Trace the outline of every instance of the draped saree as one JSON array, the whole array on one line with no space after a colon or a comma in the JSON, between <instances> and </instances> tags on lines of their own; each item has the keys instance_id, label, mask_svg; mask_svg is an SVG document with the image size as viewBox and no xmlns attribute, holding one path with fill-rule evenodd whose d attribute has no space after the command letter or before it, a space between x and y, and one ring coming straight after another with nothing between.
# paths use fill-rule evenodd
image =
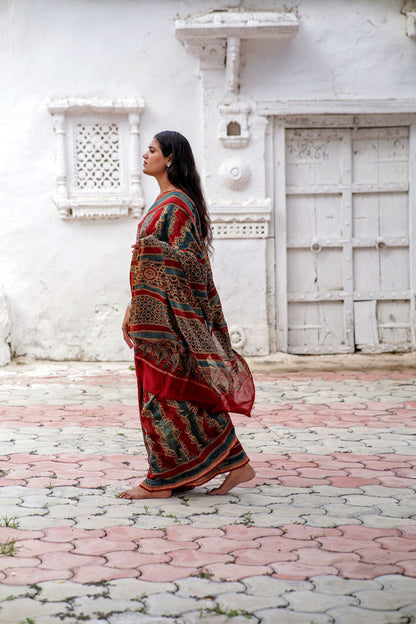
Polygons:
<instances>
[{"instance_id":1,"label":"draped saree","mask_svg":"<svg viewBox=\"0 0 416 624\"><path fill-rule=\"evenodd\" d=\"M244 359L232 349L218 294L215 288L209 261L202 237L198 213L190 199L181 191L175 190L160 194L139 225L137 240L133 248L130 277L132 299L129 323L129 334L133 340L142 429L149 461L149 472L141 486L151 491L200 485L216 475L242 466L249 461L236 435L228 411L250 415L254 399L253 379Z\"/></svg>"}]
</instances>

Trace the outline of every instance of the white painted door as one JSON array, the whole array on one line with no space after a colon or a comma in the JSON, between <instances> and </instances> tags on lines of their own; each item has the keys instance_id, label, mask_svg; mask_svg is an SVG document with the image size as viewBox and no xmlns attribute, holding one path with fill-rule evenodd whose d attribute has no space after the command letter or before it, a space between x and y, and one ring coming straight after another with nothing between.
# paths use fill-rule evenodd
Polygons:
<instances>
[{"instance_id":1,"label":"white painted door","mask_svg":"<svg viewBox=\"0 0 416 624\"><path fill-rule=\"evenodd\" d=\"M286 271L287 311L281 317L287 324L287 350L292 353L340 353L358 350L366 352L411 350L412 346L413 303L410 284L408 171L409 167L409 127L347 128L294 128L285 130L285 171Z\"/></svg>"},{"instance_id":2,"label":"white painted door","mask_svg":"<svg viewBox=\"0 0 416 624\"><path fill-rule=\"evenodd\" d=\"M356 348L363 351L386 351L409 350L412 342L411 311L412 299L410 289L409 225L408 174L409 146L409 130L406 126L396 128L358 129L352 134L353 172L353 230L354 320Z\"/></svg>"}]
</instances>

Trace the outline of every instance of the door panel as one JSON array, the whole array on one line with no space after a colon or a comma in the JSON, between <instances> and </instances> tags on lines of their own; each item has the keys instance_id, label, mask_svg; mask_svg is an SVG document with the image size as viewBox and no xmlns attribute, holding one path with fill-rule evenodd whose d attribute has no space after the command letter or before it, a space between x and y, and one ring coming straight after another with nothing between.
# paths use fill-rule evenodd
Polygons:
<instances>
[{"instance_id":1,"label":"door panel","mask_svg":"<svg viewBox=\"0 0 416 624\"><path fill-rule=\"evenodd\" d=\"M408 198L407 193L392 193L381 193L367 194L357 193L353 195L353 238L359 238L400 237L405 237L407 243L408 231Z\"/></svg>"},{"instance_id":2,"label":"door panel","mask_svg":"<svg viewBox=\"0 0 416 624\"><path fill-rule=\"evenodd\" d=\"M354 300L364 306L355 305L355 337L356 349L366 352L411 350L409 227L408 184L408 145L409 129L405 127L393 128L364 128L352 131L353 246ZM375 328L376 334L364 342L361 327L365 302L369 302L366 312L366 321L369 327ZM403 301L407 296L409 301ZM370 309L373 315L370 319Z\"/></svg>"},{"instance_id":3,"label":"door panel","mask_svg":"<svg viewBox=\"0 0 416 624\"><path fill-rule=\"evenodd\" d=\"M378 329L376 319L376 309L377 303L375 300L369 301L354 301L354 317L355 343L356 345L379 344Z\"/></svg>"},{"instance_id":4,"label":"door panel","mask_svg":"<svg viewBox=\"0 0 416 624\"><path fill-rule=\"evenodd\" d=\"M333 353L333 344L338 345L339 352L347 352L347 348L344 343L343 320L344 314L343 303L339 301L334 302L318 301L319 302L289 303L288 308L288 339L289 353L321 353L324 348Z\"/></svg>"},{"instance_id":5,"label":"door panel","mask_svg":"<svg viewBox=\"0 0 416 624\"><path fill-rule=\"evenodd\" d=\"M335 129L304 129L298 130L288 130L286 134L286 168L287 178L286 195L287 249L288 347L292 353L332 353L352 351L352 314L347 314L352 302L345 304L346 282L347 278L345 257L348 252L344 245L345 233L351 229L347 222L350 208L346 205L345 189L350 187L349 150L347 159L345 145L346 131Z\"/></svg>"},{"instance_id":6,"label":"door panel","mask_svg":"<svg viewBox=\"0 0 416 624\"><path fill-rule=\"evenodd\" d=\"M387 248L379 251L380 273L380 296L390 292L394 295L398 291L409 291L409 256L407 248L402 248L396 247L394 248Z\"/></svg>"},{"instance_id":7,"label":"door panel","mask_svg":"<svg viewBox=\"0 0 416 624\"><path fill-rule=\"evenodd\" d=\"M406 244L409 233L409 202L407 193L398 193L378 194L379 229L379 235L383 237L406 237Z\"/></svg>"},{"instance_id":8,"label":"door panel","mask_svg":"<svg viewBox=\"0 0 416 624\"><path fill-rule=\"evenodd\" d=\"M380 341L389 351L391 346L398 350L400 345L406 345L411 342L410 306L409 301L401 301L397 300L391 301L379 301L377 304L377 321Z\"/></svg>"},{"instance_id":9,"label":"door panel","mask_svg":"<svg viewBox=\"0 0 416 624\"><path fill-rule=\"evenodd\" d=\"M286 180L287 186L311 186L322 184L340 184L342 180L342 171L339 166L342 159L342 143L340 135L332 130L302 130L288 130L286 149Z\"/></svg>"},{"instance_id":10,"label":"door panel","mask_svg":"<svg viewBox=\"0 0 416 624\"><path fill-rule=\"evenodd\" d=\"M332 248L325 248L318 253L314 253L309 249L288 249L288 280L292 285L293 290L288 294L292 297L298 297L317 296L325 298L327 293L329 295L337 291L343 291L342 249Z\"/></svg>"},{"instance_id":11,"label":"door panel","mask_svg":"<svg viewBox=\"0 0 416 624\"><path fill-rule=\"evenodd\" d=\"M360 128L352 131L352 184L358 183L373 184L391 184L396 185L401 183L408 184L408 139L409 131L407 126L397 128Z\"/></svg>"},{"instance_id":12,"label":"door panel","mask_svg":"<svg viewBox=\"0 0 416 624\"><path fill-rule=\"evenodd\" d=\"M356 248L353 255L354 261L354 295L356 300L364 299L368 299L370 293L372 298L384 298L388 295L402 291L408 292L409 284L409 269L408 250L403 248L385 249L381 252L374 248Z\"/></svg>"},{"instance_id":13,"label":"door panel","mask_svg":"<svg viewBox=\"0 0 416 624\"><path fill-rule=\"evenodd\" d=\"M292 239L297 240L303 238L307 239L320 237L325 238L341 238L343 235L343 227L342 194L304 194L302 195L290 195L287 199L287 235L289 243Z\"/></svg>"}]
</instances>

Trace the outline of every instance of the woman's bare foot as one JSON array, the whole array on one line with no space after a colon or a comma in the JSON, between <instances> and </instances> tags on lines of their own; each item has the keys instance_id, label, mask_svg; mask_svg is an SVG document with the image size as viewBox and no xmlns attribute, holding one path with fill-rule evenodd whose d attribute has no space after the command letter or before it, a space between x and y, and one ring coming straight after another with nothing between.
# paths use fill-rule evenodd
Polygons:
<instances>
[{"instance_id":1,"label":"woman's bare foot","mask_svg":"<svg viewBox=\"0 0 416 624\"><path fill-rule=\"evenodd\" d=\"M146 499L169 498L173 492L171 490L153 491L149 491L145 489L140 485L136 487L123 492L117 496L120 498L131 500L136 499Z\"/></svg>"},{"instance_id":2,"label":"woman's bare foot","mask_svg":"<svg viewBox=\"0 0 416 624\"><path fill-rule=\"evenodd\" d=\"M212 489L207 493L210 495L222 495L227 493L233 488L241 483L249 481L254 478L255 474L254 470L249 463L242 467L231 471L226 478L220 487Z\"/></svg>"}]
</instances>

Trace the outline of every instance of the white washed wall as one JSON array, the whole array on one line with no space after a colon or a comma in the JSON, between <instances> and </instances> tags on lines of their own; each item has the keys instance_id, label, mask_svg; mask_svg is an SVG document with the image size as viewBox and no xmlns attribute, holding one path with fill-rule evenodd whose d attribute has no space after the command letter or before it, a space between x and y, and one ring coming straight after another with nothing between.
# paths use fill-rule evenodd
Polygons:
<instances>
[{"instance_id":1,"label":"white washed wall","mask_svg":"<svg viewBox=\"0 0 416 624\"><path fill-rule=\"evenodd\" d=\"M0 284L6 296L13 353L43 358L97 360L129 359L131 355L121 340L120 326L128 296L128 272L131 244L135 238L136 221L129 216L114 220L62 221L52 201L56 179L55 142L52 119L47 109L48 97L119 97L142 96L147 104L141 118L142 151L155 132L167 128L181 130L190 140L205 179L207 198L215 202L264 202L271 194L266 116L251 114L249 145L236 151L219 144L217 108L224 96L224 71L218 68L199 80L198 62L175 37L175 19L224 8L251 11L284 10L276 1L136 0L77 1L73 0L4 0L0 17L1 41L0 148L1 161L0 208ZM286 10L295 10L300 24L297 36L286 42L263 40L241 41L240 98L254 107L258 101L415 98L416 94L416 41L406 36L406 20L399 0L336 0L301 0L284 3ZM269 239L222 239L215 242L214 269L227 320L246 334L245 354L267 353L275 344L274 278L272 228ZM219 175L220 164L236 155L248 163L251 176L246 185L236 190L225 187ZM147 207L158 191L153 179L141 180Z\"/></svg>"}]
</instances>

